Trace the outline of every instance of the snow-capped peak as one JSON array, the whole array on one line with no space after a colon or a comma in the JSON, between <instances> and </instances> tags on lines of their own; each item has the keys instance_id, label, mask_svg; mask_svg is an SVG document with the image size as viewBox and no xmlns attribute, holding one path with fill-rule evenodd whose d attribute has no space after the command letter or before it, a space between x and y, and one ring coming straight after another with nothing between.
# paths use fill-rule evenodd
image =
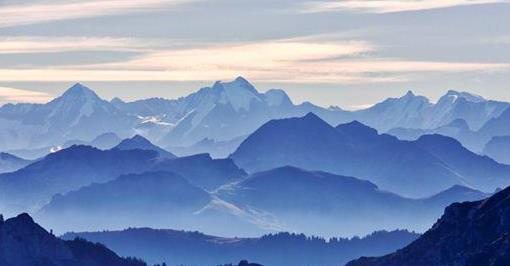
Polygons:
<instances>
[{"instance_id":1,"label":"snow-capped peak","mask_svg":"<svg viewBox=\"0 0 510 266\"><path fill-rule=\"evenodd\" d=\"M245 79L241 77L237 77L234 81L228 82L223 82L219 81L214 84L213 89L215 90L219 90L221 94L221 98L220 102L225 103L230 103L235 110L238 111L242 109L249 110L250 105L253 100L261 101L260 95L253 85L251 84Z\"/></svg>"},{"instance_id":2,"label":"snow-capped peak","mask_svg":"<svg viewBox=\"0 0 510 266\"><path fill-rule=\"evenodd\" d=\"M446 95L441 98L446 98L450 100L452 102L454 102L460 98L470 102L482 102L486 101L484 97L474 94L473 94L466 92L460 92L453 90L449 90Z\"/></svg>"}]
</instances>

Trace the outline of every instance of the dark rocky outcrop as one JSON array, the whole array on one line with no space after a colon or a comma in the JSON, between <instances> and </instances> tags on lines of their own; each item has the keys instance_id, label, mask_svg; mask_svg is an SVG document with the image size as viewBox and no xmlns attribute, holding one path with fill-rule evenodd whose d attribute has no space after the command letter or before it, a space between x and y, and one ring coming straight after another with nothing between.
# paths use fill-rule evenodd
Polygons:
<instances>
[{"instance_id":1,"label":"dark rocky outcrop","mask_svg":"<svg viewBox=\"0 0 510 266\"><path fill-rule=\"evenodd\" d=\"M445 265L468 266L476 266L480 265L491 266L510 265L510 188L506 188L485 200L473 202L456 203L449 206L440 220L420 238L406 247L394 253L378 258L371 258L363 257L347 264L347 266L391 266L395 265L406 266L441 266Z\"/></svg>"}]
</instances>

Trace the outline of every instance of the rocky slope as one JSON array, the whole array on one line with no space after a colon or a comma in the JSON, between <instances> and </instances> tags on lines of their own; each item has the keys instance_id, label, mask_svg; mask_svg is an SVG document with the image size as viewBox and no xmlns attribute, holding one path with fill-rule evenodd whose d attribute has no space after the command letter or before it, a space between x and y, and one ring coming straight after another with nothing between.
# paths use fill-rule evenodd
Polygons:
<instances>
[{"instance_id":1,"label":"rocky slope","mask_svg":"<svg viewBox=\"0 0 510 266\"><path fill-rule=\"evenodd\" d=\"M476 266L480 265L493 266L510 265L510 188L506 188L485 200L473 202L455 203L446 208L445 212L435 225L417 240L406 247L396 252L382 257L374 258L364 257L346 264L348 266L391 266L395 265L406 266L444 266L448 265L465 266Z\"/></svg>"}]
</instances>

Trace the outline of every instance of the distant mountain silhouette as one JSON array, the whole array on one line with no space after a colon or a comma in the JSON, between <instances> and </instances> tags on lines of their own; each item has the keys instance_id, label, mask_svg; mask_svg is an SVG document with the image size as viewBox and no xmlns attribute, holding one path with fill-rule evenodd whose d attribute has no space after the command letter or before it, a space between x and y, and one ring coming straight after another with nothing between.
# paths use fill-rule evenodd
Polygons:
<instances>
[{"instance_id":1,"label":"distant mountain silhouette","mask_svg":"<svg viewBox=\"0 0 510 266\"><path fill-rule=\"evenodd\" d=\"M191 182L191 183L204 189L210 191L228 183L239 180L247 175L245 171L241 169L230 159L213 159L207 154L199 154L170 160L165 160L157 163L150 169L157 171L162 171L173 172L181 175Z\"/></svg>"},{"instance_id":2,"label":"distant mountain silhouette","mask_svg":"<svg viewBox=\"0 0 510 266\"><path fill-rule=\"evenodd\" d=\"M213 158L225 158L229 156L233 152L237 149L237 148L247 136L241 136L231 140L221 141L217 141L209 138L205 138L199 141L192 145L188 146L167 146L167 149L171 151L175 154L179 156L189 156L197 154L209 153Z\"/></svg>"},{"instance_id":3,"label":"distant mountain silhouette","mask_svg":"<svg viewBox=\"0 0 510 266\"><path fill-rule=\"evenodd\" d=\"M506 188L487 199L475 202L454 203L446 209L444 214L435 225L418 239L406 247L386 256L375 258L364 257L346 264L350 266L375 266L410 265L416 266L443 265L502 265L510 265L510 226L508 222L510 202L510 188Z\"/></svg>"},{"instance_id":4,"label":"distant mountain silhouette","mask_svg":"<svg viewBox=\"0 0 510 266\"><path fill-rule=\"evenodd\" d=\"M95 226L87 228L114 228L146 225L185 228L192 214L207 204L211 199L210 195L201 189L192 185L185 179L177 174L162 172L146 172L142 174L123 175L112 181L100 184L93 184L63 195L57 195L37 214L42 222L50 224L61 231L66 230L74 230L78 228L86 229L89 224Z\"/></svg>"},{"instance_id":5,"label":"distant mountain silhouette","mask_svg":"<svg viewBox=\"0 0 510 266\"><path fill-rule=\"evenodd\" d=\"M125 259L118 256L113 252L101 244L95 244L82 239L66 240L62 240L49 233L33 221L29 215L24 213L4 221L0 219L0 265L5 266L32 266L36 265L57 266L147 266L144 262L134 259Z\"/></svg>"},{"instance_id":6,"label":"distant mountain silhouette","mask_svg":"<svg viewBox=\"0 0 510 266\"><path fill-rule=\"evenodd\" d=\"M32 163L32 161L23 159L8 153L0 153L0 173L3 173L12 172L22 168Z\"/></svg>"},{"instance_id":7,"label":"distant mountain silhouette","mask_svg":"<svg viewBox=\"0 0 510 266\"><path fill-rule=\"evenodd\" d=\"M464 185L471 185L479 189L490 191L510 183L510 169L491 160L475 154L464 148L456 141L450 138L428 137L415 142L401 141L394 137L384 134L380 135L374 130L357 122L340 125L335 128L311 113L303 117L278 120L273 120L265 124L248 137L231 156L238 165L249 172L254 172L287 165L291 165L311 170L318 170L370 180L383 189L413 197L422 197L431 195L457 184ZM449 158L443 154L453 154L455 158ZM444 143L449 144L439 150ZM462 164L469 161L470 165ZM425 139L430 141L425 144Z\"/></svg>"},{"instance_id":8,"label":"distant mountain silhouette","mask_svg":"<svg viewBox=\"0 0 510 266\"><path fill-rule=\"evenodd\" d=\"M154 151L158 153L160 157L165 158L175 158L177 157L173 154L153 144L148 140L142 136L138 135L135 135L134 137L127 139L123 140L116 146L112 149L125 150L149 150Z\"/></svg>"},{"instance_id":9,"label":"distant mountain silhouette","mask_svg":"<svg viewBox=\"0 0 510 266\"><path fill-rule=\"evenodd\" d=\"M195 185L200 179L187 179L186 176L219 177L234 173L245 174L229 160L212 160L205 155L163 161L167 163L167 171L175 170L182 171L182 175L169 172L147 172L140 174L122 176L106 183L93 184L62 195L57 195L36 214L41 222L61 232L76 229L87 230L112 229L133 226L171 227L181 229L196 230L223 235L250 235L285 230L326 236L362 234L381 229L407 228L420 231L430 226L444 207L455 201L476 200L488 196L478 191L458 186L428 198L413 200L380 190L370 182L321 172L311 172L292 167L285 167L255 174L247 177L224 180L225 184L211 194ZM382 221L374 225L373 218Z\"/></svg>"},{"instance_id":10,"label":"distant mountain silhouette","mask_svg":"<svg viewBox=\"0 0 510 266\"><path fill-rule=\"evenodd\" d=\"M7 151L24 157L33 159L46 154L51 147L66 147L70 144L87 144L80 141L89 141L102 134L112 132L122 138L140 134L162 148L187 147L201 153L211 153L215 157L228 154L234 149L226 144L248 135L269 120L300 116L313 112L329 123L334 125L357 120L382 132L396 128L429 129L440 128L462 118L473 131L485 127L479 151L488 140L501 130L494 126L483 126L487 122L497 118L509 107L509 103L486 100L479 96L464 92L450 91L434 104L426 98L410 92L399 98L390 98L367 109L355 111L346 111L338 107L323 108L308 102L294 104L283 90L271 89L264 93L258 92L255 87L241 76L230 82L216 81L212 86L203 88L189 95L176 99L151 98L129 102L125 102L118 98L108 101L99 98L95 92L83 85L78 83L67 90L61 96L46 104L7 104L0 107L0 150ZM214 140L219 145L199 145L204 138ZM471 150L470 144L461 140ZM181 155L191 155L185 150Z\"/></svg>"},{"instance_id":11,"label":"distant mountain silhouette","mask_svg":"<svg viewBox=\"0 0 510 266\"><path fill-rule=\"evenodd\" d=\"M75 140L71 140L67 141L63 144L62 148L66 148L70 147L74 145L86 145L95 147L103 150L110 149L117 145L121 142L121 140L115 133L111 132L107 133L104 133L96 137L92 140L91 141Z\"/></svg>"},{"instance_id":12,"label":"distant mountain silhouette","mask_svg":"<svg viewBox=\"0 0 510 266\"><path fill-rule=\"evenodd\" d=\"M78 82L59 97L46 104L8 104L0 107L0 118L2 122L0 126L0 140L0 149L8 150L13 149L39 148L55 146L60 146L67 140L77 139L84 140L92 139L101 134L108 132L113 132L122 136L132 133L133 119L122 112L106 101L99 98L95 92ZM4 135L5 130L7 135L10 129L11 136Z\"/></svg>"},{"instance_id":13,"label":"distant mountain silhouette","mask_svg":"<svg viewBox=\"0 0 510 266\"><path fill-rule=\"evenodd\" d=\"M421 127L425 122L426 112L434 106L426 97L415 95L412 91L408 91L405 95L399 98L389 98L366 109L357 111L353 114L355 118L365 124L370 125L384 132L392 128L399 127L404 127L408 128Z\"/></svg>"},{"instance_id":14,"label":"distant mountain silhouette","mask_svg":"<svg viewBox=\"0 0 510 266\"><path fill-rule=\"evenodd\" d=\"M289 230L299 232L329 236L341 234L363 234L379 229L406 228L419 231L424 230L431 225L446 206L456 201L475 200L483 198L488 195L478 191L458 186L449 189L431 197L417 200L405 198L389 192L379 190L375 185L369 182L350 177L340 176L322 172L312 172L292 167L283 167L251 175L245 180L223 188L216 193L217 196L243 209L249 209L262 210L275 216L279 222Z\"/></svg>"},{"instance_id":15,"label":"distant mountain silhouette","mask_svg":"<svg viewBox=\"0 0 510 266\"><path fill-rule=\"evenodd\" d=\"M122 174L139 173L150 171L163 171L177 173L197 186L207 190L213 190L227 183L238 180L247 174L238 167L229 159L218 159L214 160L206 154L179 158L173 158L171 154L164 151L141 137L137 137L134 139L126 140L119 147L109 150L101 150L88 146L72 146L49 155L23 168L11 173L0 174L0 209L5 213L13 213L21 211L33 211L49 202L52 196L58 193L63 194L94 183L103 183L113 180ZM158 154L164 154L163 158ZM136 139L143 139L137 142Z\"/></svg>"},{"instance_id":16,"label":"distant mountain silhouette","mask_svg":"<svg viewBox=\"0 0 510 266\"><path fill-rule=\"evenodd\" d=\"M295 266L306 266L310 265L325 266L340 265L361 255L384 254L394 251L408 244L417 238L417 234L401 230L388 232L384 231L375 232L365 237L348 239L342 238L333 238L327 242L324 238L310 237L300 234L280 233L267 235L257 238L228 238L206 235L201 233L170 230L159 230L147 228L133 228L120 231L87 232L79 233L68 233L63 235L63 239L73 239L79 237L92 241L106 244L119 254L142 257L150 263L166 261L176 265L221 265L242 260L256 261L264 265Z\"/></svg>"},{"instance_id":17,"label":"distant mountain silhouette","mask_svg":"<svg viewBox=\"0 0 510 266\"><path fill-rule=\"evenodd\" d=\"M492 137L497 136L505 136L510 135L510 108L507 108L501 115L494 118L488 121L479 131L479 133L487 139L487 141L491 139Z\"/></svg>"},{"instance_id":18,"label":"distant mountain silhouette","mask_svg":"<svg viewBox=\"0 0 510 266\"><path fill-rule=\"evenodd\" d=\"M486 145L482 153L492 158L501 163L508 164L510 165L510 135L508 136L493 137Z\"/></svg>"},{"instance_id":19,"label":"distant mountain silhouette","mask_svg":"<svg viewBox=\"0 0 510 266\"><path fill-rule=\"evenodd\" d=\"M480 96L458 91L450 90L435 103L431 103L428 99L422 96L418 96L410 91L405 95L399 98L390 98L367 109L354 112L353 117L363 123L374 127L383 132L385 132L393 128L430 129L438 128L448 124L458 119L465 120L471 129L477 130L482 127L485 123L491 119L499 116L510 104L505 102L486 100Z\"/></svg>"},{"instance_id":20,"label":"distant mountain silhouette","mask_svg":"<svg viewBox=\"0 0 510 266\"><path fill-rule=\"evenodd\" d=\"M45 204L57 193L65 193L95 182L106 182L112 180L122 174L143 172L151 166L158 154L154 151L132 150L128 151L114 150L103 151L89 146L72 146L72 147L53 153L38 161L26 167L11 173L0 174L0 195L1 201L0 205L5 213L11 213L20 210L32 210Z\"/></svg>"},{"instance_id":21,"label":"distant mountain silhouette","mask_svg":"<svg viewBox=\"0 0 510 266\"><path fill-rule=\"evenodd\" d=\"M466 106L461 109L468 113L483 115L484 112L494 114L481 121L487 121L481 124L479 128L472 130L466 121L462 119L457 119L448 124L443 125L436 128L406 128L402 127L391 129L388 133L396 136L404 140L414 140L423 135L430 134L439 134L452 137L460 141L467 148L475 152L482 152L485 146L492 138L502 136L510 135L510 109L506 103L487 101L484 108L475 108L481 103L471 103L476 106Z\"/></svg>"},{"instance_id":22,"label":"distant mountain silhouette","mask_svg":"<svg viewBox=\"0 0 510 266\"><path fill-rule=\"evenodd\" d=\"M466 121L462 119L457 119L446 125L437 128L431 129L422 129L400 128L395 128L390 130L388 134L395 136L402 140L411 140L413 141L419 139L421 136L426 135L438 134L454 138L460 141L462 145L474 152L480 152L483 147L485 142L485 138L480 137L478 133L470 129Z\"/></svg>"},{"instance_id":23,"label":"distant mountain silhouette","mask_svg":"<svg viewBox=\"0 0 510 266\"><path fill-rule=\"evenodd\" d=\"M238 77L234 81L228 82L218 81L211 86L203 88L196 92L185 97L172 101L174 108L182 106L186 113L182 115L178 113L180 117L178 124L168 135L161 139L162 143L175 146L180 145L189 146L205 138L214 139L218 141L226 141L250 134L255 129L270 119L303 115L313 110L323 115L325 119L334 119L334 121L344 121L344 115L348 112L338 109L332 110L326 109L310 104L294 105L283 90L271 90L265 93L258 92L252 84L242 77ZM166 118L176 114L167 112ZM131 104L144 104L143 100Z\"/></svg>"},{"instance_id":24,"label":"distant mountain silhouette","mask_svg":"<svg viewBox=\"0 0 510 266\"><path fill-rule=\"evenodd\" d=\"M430 203L439 204L444 204L444 206L447 206L453 202L461 202L469 200L473 200L478 198L480 199L485 198L490 196L491 194L482 192L471 188L458 185L455 185L451 187L430 197L423 199L426 201L430 204Z\"/></svg>"},{"instance_id":25,"label":"distant mountain silhouette","mask_svg":"<svg viewBox=\"0 0 510 266\"><path fill-rule=\"evenodd\" d=\"M17 149L12 150L8 150L7 153L14 155L18 157L24 158L28 160L36 160L44 157L52 152L53 151L51 150L56 148L53 146L46 146L48 147L37 148Z\"/></svg>"},{"instance_id":26,"label":"distant mountain silhouette","mask_svg":"<svg viewBox=\"0 0 510 266\"><path fill-rule=\"evenodd\" d=\"M510 166L501 164L486 156L482 156L471 152L462 146L460 142L451 138L439 135L428 135L420 137L416 142L418 146L434 155L442 161L457 173L462 176L467 184L483 191L493 191L499 187L504 187L509 181Z\"/></svg>"}]
</instances>

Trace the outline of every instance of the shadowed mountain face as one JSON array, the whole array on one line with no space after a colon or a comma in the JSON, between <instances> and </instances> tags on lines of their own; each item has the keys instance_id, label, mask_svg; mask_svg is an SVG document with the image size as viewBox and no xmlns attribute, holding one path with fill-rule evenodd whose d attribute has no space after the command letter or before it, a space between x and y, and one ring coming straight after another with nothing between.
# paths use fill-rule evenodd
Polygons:
<instances>
[{"instance_id":1,"label":"shadowed mountain face","mask_svg":"<svg viewBox=\"0 0 510 266\"><path fill-rule=\"evenodd\" d=\"M33 221L31 217L27 214L22 214L5 221L0 220L0 265L5 266L32 266L36 265L53 266L147 266L142 261L121 258L104 246L100 244L96 244L83 240L78 239L65 241L60 239L49 233Z\"/></svg>"},{"instance_id":2,"label":"shadowed mountain face","mask_svg":"<svg viewBox=\"0 0 510 266\"><path fill-rule=\"evenodd\" d=\"M406 247L394 253L378 258L368 258L364 257L349 263L348 266L382 266L405 265L423 266L434 265L440 266L445 265L475 266L480 265L510 265L510 226L508 222L510 213L510 187L485 200L475 202L455 203L448 207L439 221L428 231L417 240Z\"/></svg>"},{"instance_id":3,"label":"shadowed mountain face","mask_svg":"<svg viewBox=\"0 0 510 266\"><path fill-rule=\"evenodd\" d=\"M458 186L449 189L431 197L417 200L405 198L392 193L380 190L372 183L354 178L330 174L322 172L311 172L292 167L284 167L254 174L243 181L224 187L215 194L226 201L232 203L240 208L250 210L262 210L273 215L283 228L293 231L326 236L332 236L342 234L361 235L379 229L406 228L419 231L424 230L433 223L444 207L453 202L485 198L486 194L470 189Z\"/></svg>"},{"instance_id":4,"label":"shadowed mountain face","mask_svg":"<svg viewBox=\"0 0 510 266\"><path fill-rule=\"evenodd\" d=\"M238 165L249 172L254 172L287 165L291 165L312 170L319 170L344 175L353 176L371 181L383 189L413 197L421 197L431 195L457 184L474 186L476 188L490 191L510 183L510 168L499 164L488 158L477 155L464 148L456 141L450 138L427 137L415 142L403 141L388 135L380 135L374 130L357 122L341 125L335 128L311 113L303 117L270 121L250 135L231 156ZM452 158L443 154L451 154Z\"/></svg>"},{"instance_id":5,"label":"shadowed mountain face","mask_svg":"<svg viewBox=\"0 0 510 266\"><path fill-rule=\"evenodd\" d=\"M152 151L132 150L128 151L114 150L104 151L88 146L74 146L49 155L45 158L15 172L0 174L0 187L3 212L15 212L19 210L32 210L47 203L54 194L67 192L95 182L106 182L112 180L121 174L142 172L149 167L158 156L156 152Z\"/></svg>"},{"instance_id":6,"label":"shadowed mountain face","mask_svg":"<svg viewBox=\"0 0 510 266\"><path fill-rule=\"evenodd\" d=\"M386 254L404 246L417 238L417 234L405 231L377 232L362 238L343 239L333 238L329 242L322 238L314 237L307 237L303 235L284 233L263 236L259 238L225 238L206 235L196 232L191 232L168 230L157 230L146 228L139 228L120 231L70 233L63 235L63 239L72 239L78 236L94 242L99 242L107 245L119 254L124 255L128 254L143 258L149 262L157 262L166 261L176 265L219 265L238 261L244 259L251 261L256 261L265 265L294 266L306 266L310 265L325 266L341 265L361 254Z\"/></svg>"},{"instance_id":7,"label":"shadowed mountain face","mask_svg":"<svg viewBox=\"0 0 510 266\"><path fill-rule=\"evenodd\" d=\"M3 173L12 172L22 168L32 163L32 161L23 159L13 155L6 153L0 153L0 173Z\"/></svg>"}]
</instances>

